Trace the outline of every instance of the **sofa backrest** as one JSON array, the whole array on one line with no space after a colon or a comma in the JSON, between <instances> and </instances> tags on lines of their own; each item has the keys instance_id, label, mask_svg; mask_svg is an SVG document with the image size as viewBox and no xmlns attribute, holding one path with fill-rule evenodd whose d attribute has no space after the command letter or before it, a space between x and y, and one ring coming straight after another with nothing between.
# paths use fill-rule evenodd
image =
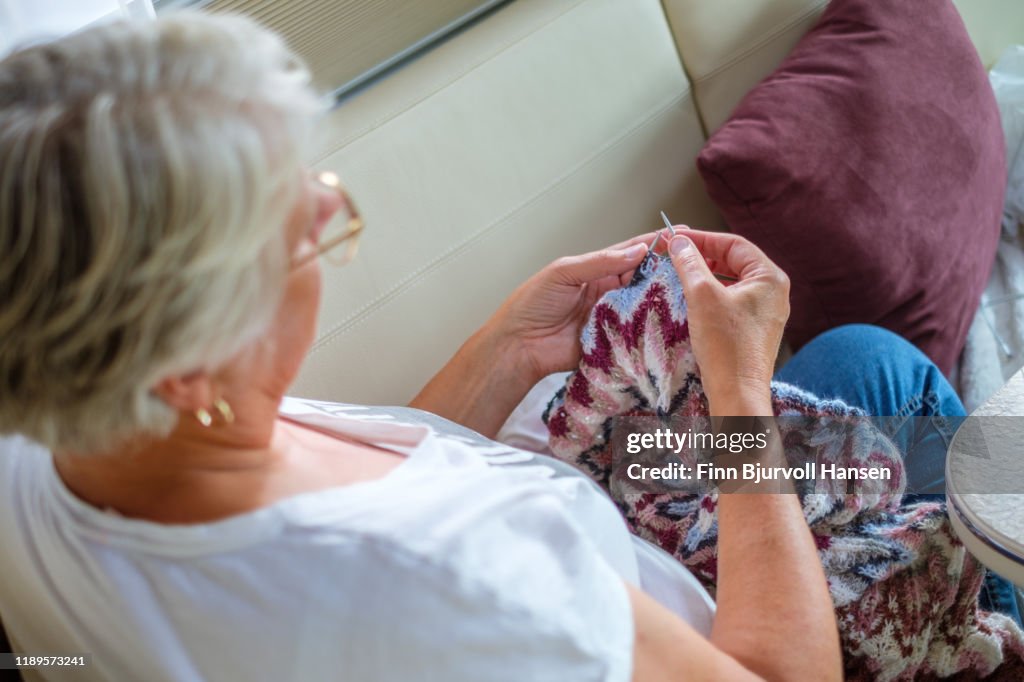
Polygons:
<instances>
[{"instance_id":1,"label":"sofa backrest","mask_svg":"<svg viewBox=\"0 0 1024 682\"><path fill-rule=\"evenodd\" d=\"M374 403L405 403L517 284L555 257L594 249L660 226L659 210L701 225L721 225L702 188L693 161L704 140L693 97L658 0L516 0L344 103L329 118L316 167L334 169L347 184L367 222L359 259L340 270L326 265L320 330L294 392L307 397Z\"/></svg>"}]
</instances>

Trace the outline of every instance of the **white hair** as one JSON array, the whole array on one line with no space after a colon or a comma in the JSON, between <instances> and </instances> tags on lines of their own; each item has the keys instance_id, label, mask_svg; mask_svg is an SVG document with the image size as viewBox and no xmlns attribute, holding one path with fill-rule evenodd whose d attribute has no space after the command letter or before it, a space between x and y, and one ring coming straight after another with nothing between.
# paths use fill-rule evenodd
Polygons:
<instances>
[{"instance_id":1,"label":"white hair","mask_svg":"<svg viewBox=\"0 0 1024 682\"><path fill-rule=\"evenodd\" d=\"M300 188L302 162L313 117L321 108L303 63L275 36L245 18L184 13L151 21L114 23L95 27L51 43L27 48L0 60L0 432L18 431L54 449L95 452L142 433L165 434L176 424L176 412L152 393L156 382L175 373L216 368L265 330L278 304L287 271L283 227Z\"/></svg>"}]
</instances>

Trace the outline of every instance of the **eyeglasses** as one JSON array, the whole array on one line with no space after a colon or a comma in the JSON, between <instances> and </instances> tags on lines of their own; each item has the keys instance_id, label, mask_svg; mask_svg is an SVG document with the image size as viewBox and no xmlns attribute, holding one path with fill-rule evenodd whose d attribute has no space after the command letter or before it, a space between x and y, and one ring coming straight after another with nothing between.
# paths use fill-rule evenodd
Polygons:
<instances>
[{"instance_id":1,"label":"eyeglasses","mask_svg":"<svg viewBox=\"0 0 1024 682\"><path fill-rule=\"evenodd\" d=\"M335 173L327 171L316 174L312 179L319 185L337 193L341 200L343 206L325 225L315 248L293 259L292 268L300 267L344 244L345 248L335 255L328 255L327 260L334 265L342 266L350 262L358 252L359 237L364 227L364 223L354 203Z\"/></svg>"}]
</instances>

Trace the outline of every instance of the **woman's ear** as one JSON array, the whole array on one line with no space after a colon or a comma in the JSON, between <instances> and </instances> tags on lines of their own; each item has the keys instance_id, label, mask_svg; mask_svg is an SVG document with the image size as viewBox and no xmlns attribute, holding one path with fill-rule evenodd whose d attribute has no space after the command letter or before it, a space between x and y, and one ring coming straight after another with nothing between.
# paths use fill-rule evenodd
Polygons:
<instances>
[{"instance_id":1,"label":"woman's ear","mask_svg":"<svg viewBox=\"0 0 1024 682\"><path fill-rule=\"evenodd\" d=\"M170 406L182 412L194 412L200 409L207 409L214 403L213 384L212 379L206 371L201 370L185 375L171 376L162 380L154 387L153 392Z\"/></svg>"}]
</instances>

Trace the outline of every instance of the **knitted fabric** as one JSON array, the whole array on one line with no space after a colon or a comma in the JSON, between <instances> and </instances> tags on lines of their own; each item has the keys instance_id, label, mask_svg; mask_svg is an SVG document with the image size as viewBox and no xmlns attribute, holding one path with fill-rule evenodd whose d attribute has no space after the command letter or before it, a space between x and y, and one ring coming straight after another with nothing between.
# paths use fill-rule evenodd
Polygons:
<instances>
[{"instance_id":1,"label":"knitted fabric","mask_svg":"<svg viewBox=\"0 0 1024 682\"><path fill-rule=\"evenodd\" d=\"M820 462L889 468L893 479L886 482L859 481L856 495L796 481L796 488L826 573L841 636L847 680L904 680L936 677L1024 679L1024 634L1008 616L979 611L977 602L985 570L964 549L950 527L943 503L900 504L905 484L902 461L894 444L862 418L864 412L836 400L823 400L790 385L773 382L772 397L775 416L810 415L801 429L782 419L779 428L788 458L810 457ZM645 492L631 488L623 477L612 476L613 416L707 416L708 407L689 340L685 303L678 278L670 262L652 254L645 260L628 286L608 293L595 305L582 336L583 360L544 412L554 456L578 467L604 487L620 507L632 530L675 556L714 594L717 571L717 493Z\"/></svg>"}]
</instances>

